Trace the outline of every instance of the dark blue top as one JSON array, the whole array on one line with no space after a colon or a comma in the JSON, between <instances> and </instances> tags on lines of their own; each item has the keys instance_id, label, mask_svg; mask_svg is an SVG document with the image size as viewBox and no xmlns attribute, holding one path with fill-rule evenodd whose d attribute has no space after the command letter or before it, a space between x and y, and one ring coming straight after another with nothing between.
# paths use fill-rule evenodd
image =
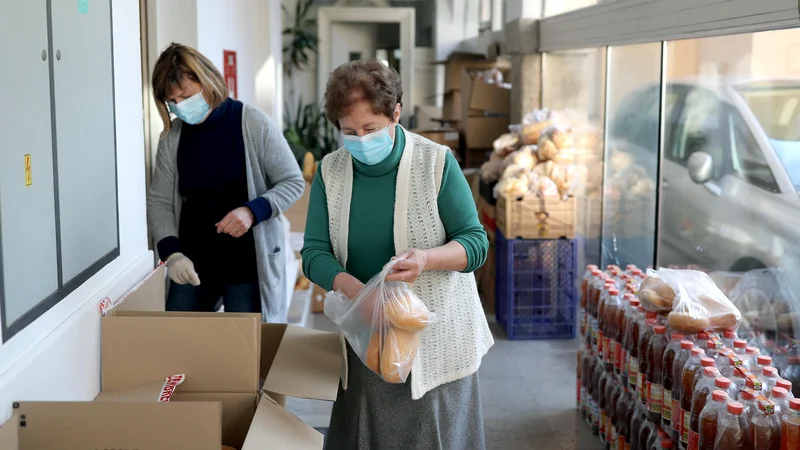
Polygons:
<instances>
[{"instance_id":1,"label":"dark blue top","mask_svg":"<svg viewBox=\"0 0 800 450\"><path fill-rule=\"evenodd\" d=\"M216 233L216 225L231 211L242 206L249 206L255 218L254 226L272 216L272 207L266 199L259 197L249 202L242 122L243 103L229 98L211 112L209 116L203 123L196 125L183 124L178 148L177 165L180 194L184 197L180 220L179 237L167 237L157 244L161 260L166 260L170 254L181 251L193 261L202 284L218 287L255 281L258 277L253 230L238 238Z\"/></svg>"}]
</instances>

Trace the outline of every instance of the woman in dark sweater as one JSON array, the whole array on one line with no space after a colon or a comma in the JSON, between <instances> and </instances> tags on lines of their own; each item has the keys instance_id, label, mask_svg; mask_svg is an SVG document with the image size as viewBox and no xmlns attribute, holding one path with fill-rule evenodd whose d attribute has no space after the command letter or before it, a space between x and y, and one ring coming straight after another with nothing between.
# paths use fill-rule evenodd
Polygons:
<instances>
[{"instance_id":1,"label":"woman in dark sweater","mask_svg":"<svg viewBox=\"0 0 800 450\"><path fill-rule=\"evenodd\" d=\"M285 263L282 256L283 228L276 218L301 196L304 184L298 165L278 126L263 113L228 96L227 87L220 73L208 59L192 48L173 43L160 56L153 71L153 92L164 127L158 150L156 167L148 197L148 212L151 231L156 239L160 258L166 262L171 283L167 300L167 310L186 311L214 311L221 297L227 312L262 312L265 321L286 321Z\"/></svg>"}]
</instances>

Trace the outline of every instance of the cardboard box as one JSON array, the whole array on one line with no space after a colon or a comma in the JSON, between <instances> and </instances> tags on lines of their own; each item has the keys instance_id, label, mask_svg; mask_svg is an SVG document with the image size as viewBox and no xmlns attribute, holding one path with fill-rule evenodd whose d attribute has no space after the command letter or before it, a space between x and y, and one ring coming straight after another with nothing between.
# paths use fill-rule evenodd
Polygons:
<instances>
[{"instance_id":1,"label":"cardboard box","mask_svg":"<svg viewBox=\"0 0 800 450\"><path fill-rule=\"evenodd\" d=\"M281 397L288 396L333 401L337 393L342 360L338 335L282 324L262 324L260 314L212 313L185 313L154 311L136 311L136 302L144 297L141 293L157 290L164 281L163 266L121 304L107 311L102 320L102 343L101 354L102 392L94 402L19 402L15 406L19 436L19 450L80 450L99 448L127 448L145 450L219 450L223 444L242 450L253 450L265 448L320 450L323 445L323 436L279 405ZM167 404L149 400L155 397L146 388L174 374L185 374L186 378Z\"/></svg>"},{"instance_id":2,"label":"cardboard box","mask_svg":"<svg viewBox=\"0 0 800 450\"><path fill-rule=\"evenodd\" d=\"M499 117L481 116L479 117L469 117L463 123L462 128L465 135L465 143L468 149L492 149L494 141L501 135L509 131L510 117Z\"/></svg>"},{"instance_id":3,"label":"cardboard box","mask_svg":"<svg viewBox=\"0 0 800 450\"><path fill-rule=\"evenodd\" d=\"M324 313L324 299L327 292L322 288L315 284L312 294L312 313Z\"/></svg>"},{"instance_id":4,"label":"cardboard box","mask_svg":"<svg viewBox=\"0 0 800 450\"><path fill-rule=\"evenodd\" d=\"M18 416L14 415L4 425L0 426L0 449L5 450L19 450L18 441L18 426L19 420Z\"/></svg>"},{"instance_id":5,"label":"cardboard box","mask_svg":"<svg viewBox=\"0 0 800 450\"><path fill-rule=\"evenodd\" d=\"M496 210L495 206L488 203L484 198L478 198L478 207L479 219L490 240L494 240L497 228L496 215Z\"/></svg>"},{"instance_id":6,"label":"cardboard box","mask_svg":"<svg viewBox=\"0 0 800 450\"><path fill-rule=\"evenodd\" d=\"M434 105L417 105L415 108L415 128L420 129L429 129L436 128L439 123L434 120L443 117L442 113L443 109Z\"/></svg>"},{"instance_id":7,"label":"cardboard box","mask_svg":"<svg viewBox=\"0 0 800 450\"><path fill-rule=\"evenodd\" d=\"M469 98L468 113L471 115L476 113L487 112L509 115L511 110L511 89L488 83L480 79L472 80Z\"/></svg>"},{"instance_id":8,"label":"cardboard box","mask_svg":"<svg viewBox=\"0 0 800 450\"><path fill-rule=\"evenodd\" d=\"M497 228L508 239L520 238L527 239L555 239L564 238L571 239L575 238L577 218L576 209L576 197L569 197L565 202L559 198L543 198L533 195L528 195L522 198L510 198L506 196L499 197L496 207Z\"/></svg>"},{"instance_id":9,"label":"cardboard box","mask_svg":"<svg viewBox=\"0 0 800 450\"><path fill-rule=\"evenodd\" d=\"M434 142L448 147L453 150L457 151L460 147L460 134L458 130L451 128L444 128L440 129L418 130L413 130L411 131Z\"/></svg>"},{"instance_id":10,"label":"cardboard box","mask_svg":"<svg viewBox=\"0 0 800 450\"><path fill-rule=\"evenodd\" d=\"M444 65L445 69L445 91L449 91L460 87L461 77L461 71L464 66L470 64L486 64L492 64L486 61L486 57L482 54L457 52L453 52L448 56L447 60L441 61L435 61L431 64L438 65Z\"/></svg>"}]
</instances>

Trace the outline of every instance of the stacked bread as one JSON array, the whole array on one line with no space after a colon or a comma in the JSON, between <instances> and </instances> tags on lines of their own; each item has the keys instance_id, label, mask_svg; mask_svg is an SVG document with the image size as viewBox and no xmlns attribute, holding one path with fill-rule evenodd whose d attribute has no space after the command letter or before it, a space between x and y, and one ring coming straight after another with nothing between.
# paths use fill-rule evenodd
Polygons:
<instances>
[{"instance_id":1,"label":"stacked bread","mask_svg":"<svg viewBox=\"0 0 800 450\"><path fill-rule=\"evenodd\" d=\"M532 114L526 123L512 128L516 131L500 136L494 143L494 147L490 160L481 167L481 178L488 183L497 182L494 192L494 196L522 197L530 193L543 197L566 197L589 190L599 191L602 181L602 161L597 156L601 140L598 131L591 128L572 126L564 117L548 110L540 110ZM590 176L587 167L592 167L592 172L598 176Z\"/></svg>"}]
</instances>

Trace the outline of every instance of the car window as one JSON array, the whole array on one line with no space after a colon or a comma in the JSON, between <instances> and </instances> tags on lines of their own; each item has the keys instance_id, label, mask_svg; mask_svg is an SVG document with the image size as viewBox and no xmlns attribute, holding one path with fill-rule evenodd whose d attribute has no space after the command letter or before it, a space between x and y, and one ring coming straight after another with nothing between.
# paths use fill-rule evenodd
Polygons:
<instances>
[{"instance_id":1,"label":"car window","mask_svg":"<svg viewBox=\"0 0 800 450\"><path fill-rule=\"evenodd\" d=\"M740 114L734 110L728 116L728 130L731 149L732 167L734 172L738 174L752 184L771 192L779 192L779 188L761 148Z\"/></svg>"},{"instance_id":2,"label":"car window","mask_svg":"<svg viewBox=\"0 0 800 450\"><path fill-rule=\"evenodd\" d=\"M695 88L687 95L680 116L675 124L672 133L673 140L665 156L670 160L686 167L689 158L694 152L703 151L712 156L714 163L713 179L718 179L725 174L726 160L724 152L724 135L720 125L725 122L720 117L724 112L722 103L716 94L705 89Z\"/></svg>"}]
</instances>

